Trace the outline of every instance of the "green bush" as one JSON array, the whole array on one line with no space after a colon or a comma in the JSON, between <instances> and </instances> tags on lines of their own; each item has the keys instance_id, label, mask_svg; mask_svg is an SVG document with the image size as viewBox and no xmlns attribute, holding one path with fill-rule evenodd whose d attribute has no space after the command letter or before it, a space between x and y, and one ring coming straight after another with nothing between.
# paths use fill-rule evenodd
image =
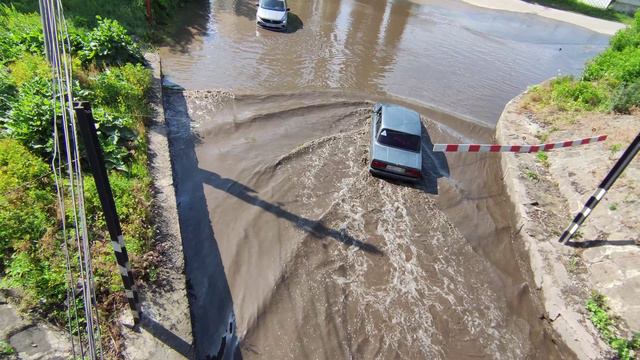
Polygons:
<instances>
[{"instance_id":1,"label":"green bush","mask_svg":"<svg viewBox=\"0 0 640 360\"><path fill-rule=\"evenodd\" d=\"M128 174L111 171L109 179L116 202L116 208L122 224L123 232L126 237L127 248L133 255L141 255L150 249L152 234L149 216L150 195L147 190L150 185L146 179L133 177ZM93 178L87 177L85 181L86 206L87 214L91 214L92 233L95 234L95 239L107 239L106 225Z\"/></svg>"},{"instance_id":2,"label":"green bush","mask_svg":"<svg viewBox=\"0 0 640 360\"><path fill-rule=\"evenodd\" d=\"M43 54L44 40L39 16L36 14L24 14L17 11L12 7L0 3L0 64L14 60L25 53Z\"/></svg>"},{"instance_id":3,"label":"green bush","mask_svg":"<svg viewBox=\"0 0 640 360\"><path fill-rule=\"evenodd\" d=\"M610 47L587 64L583 76L583 80L590 81L608 78L621 82L633 82L640 77L640 11L638 11L635 16L634 20L630 27L618 31L610 40Z\"/></svg>"},{"instance_id":4,"label":"green bush","mask_svg":"<svg viewBox=\"0 0 640 360\"><path fill-rule=\"evenodd\" d=\"M120 112L133 112L134 115L138 114L146 115L142 110L146 108L146 97L151 85L151 72L140 64L127 64L121 67L107 69L98 75L93 86L94 98L97 104L103 105Z\"/></svg>"},{"instance_id":5,"label":"green bush","mask_svg":"<svg viewBox=\"0 0 640 360\"><path fill-rule=\"evenodd\" d=\"M635 107L640 109L640 79L635 81L635 82L621 86L616 92L612 100L612 110L616 112L623 113L629 113L631 109Z\"/></svg>"},{"instance_id":6,"label":"green bush","mask_svg":"<svg viewBox=\"0 0 640 360\"><path fill-rule=\"evenodd\" d=\"M591 315L590 320L599 332L601 336L617 353L619 359L624 360L632 360L635 355L635 350L638 350L638 334L635 334L630 340L616 336L616 324L614 320L608 313L609 307L608 308L606 297L594 290L586 303L586 307Z\"/></svg>"},{"instance_id":7,"label":"green bush","mask_svg":"<svg viewBox=\"0 0 640 360\"><path fill-rule=\"evenodd\" d=\"M621 31L619 31L611 38L610 43L611 48L616 51L621 51L627 48L632 47L640 47L640 10L635 15L634 20L630 27Z\"/></svg>"},{"instance_id":8,"label":"green bush","mask_svg":"<svg viewBox=\"0 0 640 360\"><path fill-rule=\"evenodd\" d=\"M608 104L608 90L604 87L592 82L576 81L571 77L561 77L551 81L552 97L552 101L562 110L586 110L588 111L601 109L605 109Z\"/></svg>"},{"instance_id":9,"label":"green bush","mask_svg":"<svg viewBox=\"0 0 640 360\"><path fill-rule=\"evenodd\" d=\"M6 68L0 66L0 124L3 123L6 116L6 112L10 109L15 97L17 91L16 86L8 72Z\"/></svg>"},{"instance_id":10,"label":"green bush","mask_svg":"<svg viewBox=\"0 0 640 360\"><path fill-rule=\"evenodd\" d=\"M610 46L612 50L617 51L621 51L628 48L634 48L640 47L640 34L637 28L632 28L627 31L620 31L615 34L610 41Z\"/></svg>"},{"instance_id":11,"label":"green bush","mask_svg":"<svg viewBox=\"0 0 640 360\"><path fill-rule=\"evenodd\" d=\"M30 81L36 77L42 78L50 81L51 77L51 68L43 56L30 54L22 54L22 56L8 66L13 82L17 87L21 87L25 83Z\"/></svg>"},{"instance_id":12,"label":"green bush","mask_svg":"<svg viewBox=\"0 0 640 360\"><path fill-rule=\"evenodd\" d=\"M109 169L117 169L128 172L128 165L132 159L132 153L141 138L136 130L141 126L143 118L149 114L149 108L146 97L151 85L151 72L139 64L127 64L121 67L108 69L98 75L91 86L91 96L96 107L94 113L102 146Z\"/></svg>"},{"instance_id":13,"label":"green bush","mask_svg":"<svg viewBox=\"0 0 640 360\"><path fill-rule=\"evenodd\" d=\"M66 269L62 258L45 257L38 253L38 249L34 246L30 251L19 251L14 253L11 261L6 271L6 277L3 281L3 285L9 287L16 287L22 289L25 294L22 305L36 311L44 317L50 319L58 324L65 324L65 311L66 291L67 287L66 278Z\"/></svg>"},{"instance_id":14,"label":"green bush","mask_svg":"<svg viewBox=\"0 0 640 360\"><path fill-rule=\"evenodd\" d=\"M6 341L4 340L0 340L0 355L4 355L6 356L11 355L15 353L15 349Z\"/></svg>"},{"instance_id":15,"label":"green bush","mask_svg":"<svg viewBox=\"0 0 640 360\"><path fill-rule=\"evenodd\" d=\"M0 4L0 273L3 277L0 286L18 288L24 291L23 304L27 310L34 311L60 325L66 323L65 306L67 287L62 235L58 228L63 217L57 214L55 191L47 161L51 155L54 106L60 107L51 97L50 69L42 53L43 48L39 15L35 14L21 14L13 8ZM110 178L122 226L135 269L144 272L150 265L145 254L152 249L152 230L150 218L150 176L147 168L145 131L142 120L151 112L146 98L151 82L151 72L139 64L142 59L140 51L123 27L113 20L75 18L83 26L98 25L89 32L69 21L69 31L74 52L74 73L77 77L73 84L75 98L92 102L100 139L110 171ZM120 297L113 291L121 291L121 282L109 241L100 206L92 177L84 176L86 211L97 292L103 310L120 304ZM65 7L72 3L84 11L90 8L126 13L132 8L137 10L143 3L126 0L113 0L132 7L104 6L104 2L72 0L65 2ZM16 0L22 9L37 10L37 1ZM73 256L71 268L77 274L78 260ZM73 242L69 241L70 252L77 251ZM67 223L71 207L67 198ZM82 303L76 305L81 311Z\"/></svg>"},{"instance_id":16,"label":"green bush","mask_svg":"<svg viewBox=\"0 0 640 360\"><path fill-rule=\"evenodd\" d=\"M53 142L52 137L52 131L53 110L51 96L51 84L48 79L40 77L34 77L22 85L18 90L17 96L8 113L7 117L2 125L5 134L20 141L24 145L44 158L49 158L52 151Z\"/></svg>"},{"instance_id":17,"label":"green bush","mask_svg":"<svg viewBox=\"0 0 640 360\"><path fill-rule=\"evenodd\" d=\"M561 111L574 111L578 110L593 111L613 111L627 114L631 108L640 106L640 82L640 10L636 15L630 27L620 31L611 39L609 48L587 63L581 79L576 81L570 77L562 77L552 80L548 91L546 88L531 90L534 100L543 106L554 105Z\"/></svg>"},{"instance_id":18,"label":"green bush","mask_svg":"<svg viewBox=\"0 0 640 360\"><path fill-rule=\"evenodd\" d=\"M132 159L132 155L131 151L135 148L137 138L137 134L133 129L133 121L129 118L125 116L114 116L100 108L96 108L93 112L99 139L104 156L105 161L108 169L116 169L122 171L128 171L128 165Z\"/></svg>"},{"instance_id":19,"label":"green bush","mask_svg":"<svg viewBox=\"0 0 640 360\"><path fill-rule=\"evenodd\" d=\"M47 164L32 154L24 147L16 141L11 139L0 139L0 270L9 262L11 253L18 248L25 248L35 247L47 232L55 223L54 191L50 175L51 170Z\"/></svg>"},{"instance_id":20,"label":"green bush","mask_svg":"<svg viewBox=\"0 0 640 360\"><path fill-rule=\"evenodd\" d=\"M97 27L93 29L82 39L83 47L78 52L78 57L85 63L93 63L100 67L104 67L110 65L122 65L128 63L141 63L143 59L141 51L128 34L125 28L120 25L116 20L98 18L98 23Z\"/></svg>"},{"instance_id":21,"label":"green bush","mask_svg":"<svg viewBox=\"0 0 640 360\"><path fill-rule=\"evenodd\" d=\"M588 63L584 71L583 80L590 81L599 80L605 78L609 78L621 82L633 82L640 77L640 48L628 47L621 51L616 51L610 48Z\"/></svg>"}]
</instances>

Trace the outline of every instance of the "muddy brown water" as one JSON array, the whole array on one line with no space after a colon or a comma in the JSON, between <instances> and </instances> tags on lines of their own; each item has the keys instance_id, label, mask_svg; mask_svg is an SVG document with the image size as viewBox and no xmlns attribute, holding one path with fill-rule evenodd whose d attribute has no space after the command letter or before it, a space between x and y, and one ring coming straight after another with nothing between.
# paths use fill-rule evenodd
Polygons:
<instances>
[{"instance_id":1,"label":"muddy brown water","mask_svg":"<svg viewBox=\"0 0 640 360\"><path fill-rule=\"evenodd\" d=\"M209 5L186 10L192 29L161 51L166 87L164 102L168 124L197 358L334 359L350 358L467 359L574 358L540 318L543 311L530 279L501 178L499 158L496 154L438 154L428 151L431 142L489 142L493 136L493 126L505 102L528 85L559 73L579 72L583 61L605 46L607 38L582 29L536 17L480 9L456 2L358 1L289 1L297 25L287 33L275 33L255 28L252 2L212 1ZM366 169L369 111L375 101L400 102L424 115L424 181L414 187L370 177Z\"/></svg>"}]
</instances>

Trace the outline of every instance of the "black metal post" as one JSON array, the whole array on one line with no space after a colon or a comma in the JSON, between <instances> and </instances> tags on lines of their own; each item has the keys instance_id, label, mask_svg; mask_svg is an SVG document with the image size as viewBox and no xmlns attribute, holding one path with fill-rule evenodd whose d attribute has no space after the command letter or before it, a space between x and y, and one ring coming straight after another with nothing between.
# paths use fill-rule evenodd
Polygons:
<instances>
[{"instance_id":1,"label":"black metal post","mask_svg":"<svg viewBox=\"0 0 640 360\"><path fill-rule=\"evenodd\" d=\"M130 265L127 251L125 245L121 227L117 213L115 202L110 185L102 151L100 146L94 121L89 102L82 102L80 103L74 103L74 109L76 114L78 126L84 142L90 166L92 170L96 185L97 190L104 214L109 234L125 289L126 296L134 318L134 324L139 324L141 313L139 299Z\"/></svg>"},{"instance_id":2,"label":"black metal post","mask_svg":"<svg viewBox=\"0 0 640 360\"><path fill-rule=\"evenodd\" d=\"M632 160L637 154L640 149L640 132L633 141L603 180L595 192L586 203L581 212L578 213L568 228L562 234L558 241L563 242L569 240L603 197L609 189Z\"/></svg>"}]
</instances>

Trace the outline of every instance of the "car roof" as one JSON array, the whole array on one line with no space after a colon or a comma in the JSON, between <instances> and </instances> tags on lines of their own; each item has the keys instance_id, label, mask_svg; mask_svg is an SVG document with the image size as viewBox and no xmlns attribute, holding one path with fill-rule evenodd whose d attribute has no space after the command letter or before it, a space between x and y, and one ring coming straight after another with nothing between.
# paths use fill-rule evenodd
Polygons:
<instances>
[{"instance_id":1,"label":"car roof","mask_svg":"<svg viewBox=\"0 0 640 360\"><path fill-rule=\"evenodd\" d=\"M382 104L382 127L384 128L403 132L420 136L421 134L421 126L420 115L414 111L397 105L387 104Z\"/></svg>"}]
</instances>

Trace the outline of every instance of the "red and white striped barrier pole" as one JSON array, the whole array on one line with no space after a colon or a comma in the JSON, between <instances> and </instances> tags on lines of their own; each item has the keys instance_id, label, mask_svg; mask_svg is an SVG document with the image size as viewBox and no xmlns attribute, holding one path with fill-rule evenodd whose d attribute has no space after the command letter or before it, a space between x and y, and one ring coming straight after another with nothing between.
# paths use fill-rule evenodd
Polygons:
<instances>
[{"instance_id":1,"label":"red and white striped barrier pole","mask_svg":"<svg viewBox=\"0 0 640 360\"><path fill-rule=\"evenodd\" d=\"M569 147L589 144L606 140L607 135L602 135L594 137L545 144L531 145L508 145L486 144L434 144L433 149L434 152L505 152L531 153Z\"/></svg>"}]
</instances>

